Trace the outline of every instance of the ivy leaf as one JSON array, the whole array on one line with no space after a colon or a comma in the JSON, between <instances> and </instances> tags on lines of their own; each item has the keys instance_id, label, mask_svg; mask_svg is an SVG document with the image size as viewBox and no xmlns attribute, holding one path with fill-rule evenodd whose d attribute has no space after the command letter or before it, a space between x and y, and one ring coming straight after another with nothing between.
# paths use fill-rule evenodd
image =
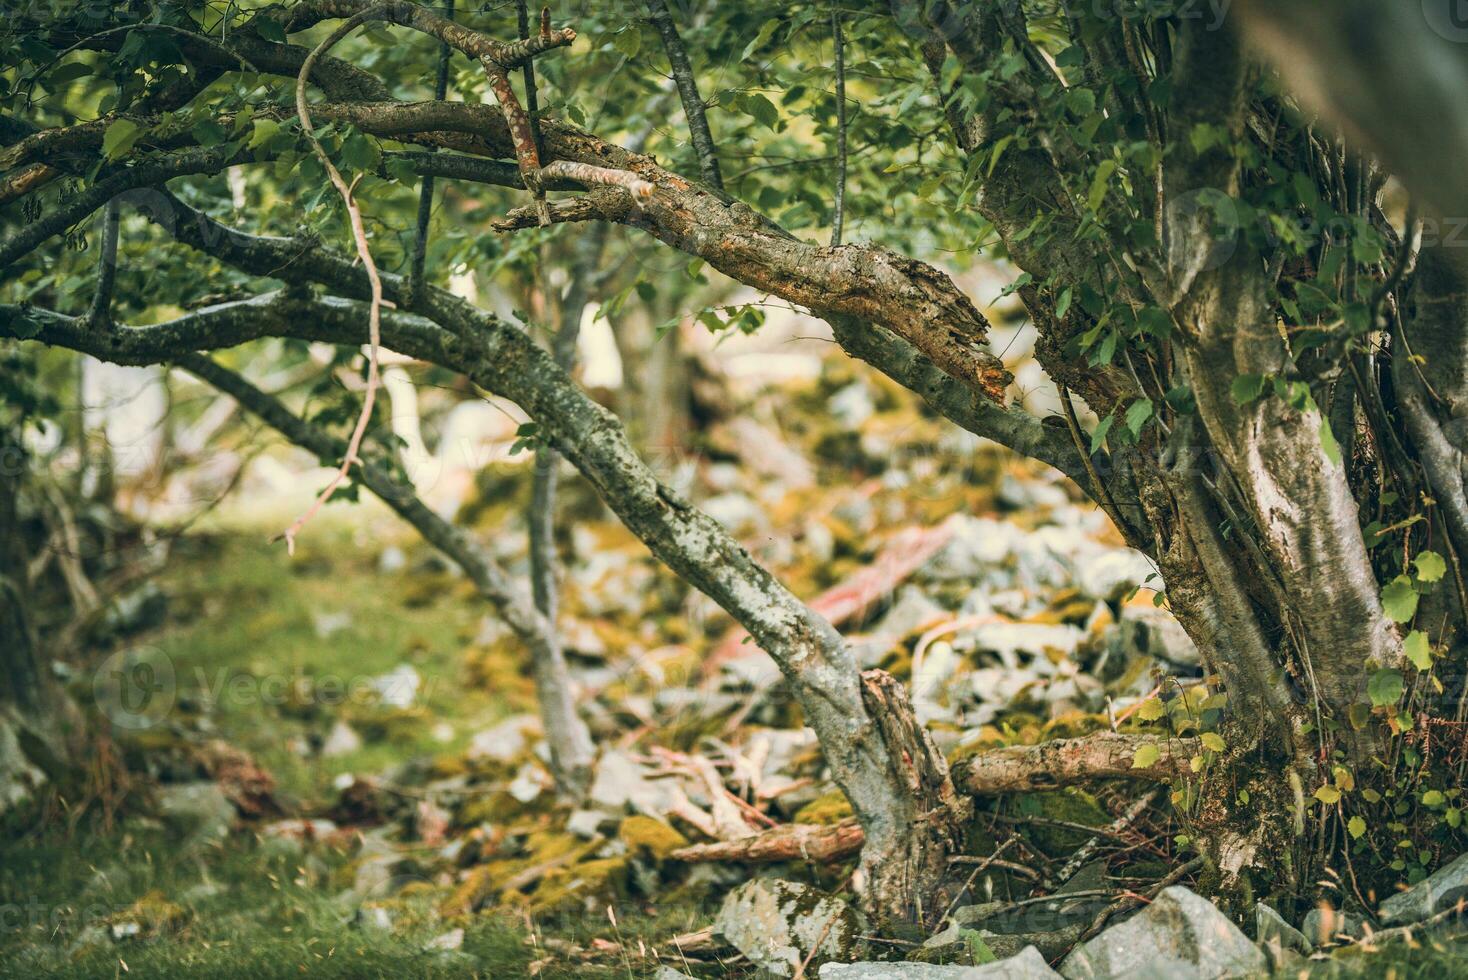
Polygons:
<instances>
[{"instance_id":1,"label":"ivy leaf","mask_svg":"<svg viewBox=\"0 0 1468 980\"><path fill-rule=\"evenodd\" d=\"M1409 577L1400 574L1384 587L1381 593L1381 600L1384 613L1395 623L1407 623L1414 617L1417 608L1419 597Z\"/></svg>"},{"instance_id":2,"label":"ivy leaf","mask_svg":"<svg viewBox=\"0 0 1468 980\"><path fill-rule=\"evenodd\" d=\"M1413 630L1406 638L1404 645L1404 651L1407 657L1419 671L1425 671L1431 668L1432 662L1429 642L1425 632L1418 630Z\"/></svg>"},{"instance_id":3,"label":"ivy leaf","mask_svg":"<svg viewBox=\"0 0 1468 980\"><path fill-rule=\"evenodd\" d=\"M111 123L105 132L101 150L108 161L115 161L126 155L132 148L144 131L137 123L126 119L118 119Z\"/></svg>"},{"instance_id":4,"label":"ivy leaf","mask_svg":"<svg viewBox=\"0 0 1468 980\"><path fill-rule=\"evenodd\" d=\"M1226 744L1223 738L1215 732L1206 732L1201 735L1201 741L1205 748L1216 753L1222 753L1226 748Z\"/></svg>"},{"instance_id":5,"label":"ivy leaf","mask_svg":"<svg viewBox=\"0 0 1468 980\"><path fill-rule=\"evenodd\" d=\"M1445 795L1440 791L1434 789L1424 792L1421 798L1422 804L1429 807L1434 807L1441 806L1445 801Z\"/></svg>"},{"instance_id":6,"label":"ivy leaf","mask_svg":"<svg viewBox=\"0 0 1468 980\"><path fill-rule=\"evenodd\" d=\"M1341 797L1341 793L1339 789L1333 786L1327 785L1323 785L1314 792L1314 797L1322 803L1328 805L1333 805L1339 802Z\"/></svg>"},{"instance_id":7,"label":"ivy leaf","mask_svg":"<svg viewBox=\"0 0 1468 980\"><path fill-rule=\"evenodd\" d=\"M1146 769L1156 764L1160 759L1160 750L1155 744L1144 744L1137 749L1132 764L1132 769Z\"/></svg>"},{"instance_id":8,"label":"ivy leaf","mask_svg":"<svg viewBox=\"0 0 1468 980\"><path fill-rule=\"evenodd\" d=\"M1434 551L1422 551L1415 557L1414 562L1418 579L1423 582L1430 583L1440 581L1444 576L1446 569L1446 564L1441 555Z\"/></svg>"},{"instance_id":9,"label":"ivy leaf","mask_svg":"<svg viewBox=\"0 0 1468 980\"><path fill-rule=\"evenodd\" d=\"M1385 669L1376 672L1368 683L1368 694L1373 704L1379 707L1395 705L1401 697L1405 689L1403 674L1394 669Z\"/></svg>"},{"instance_id":10,"label":"ivy leaf","mask_svg":"<svg viewBox=\"0 0 1468 980\"><path fill-rule=\"evenodd\" d=\"M1347 828L1350 834L1353 839L1359 839L1365 834L1367 827L1366 823L1360 815L1355 815L1348 822Z\"/></svg>"}]
</instances>

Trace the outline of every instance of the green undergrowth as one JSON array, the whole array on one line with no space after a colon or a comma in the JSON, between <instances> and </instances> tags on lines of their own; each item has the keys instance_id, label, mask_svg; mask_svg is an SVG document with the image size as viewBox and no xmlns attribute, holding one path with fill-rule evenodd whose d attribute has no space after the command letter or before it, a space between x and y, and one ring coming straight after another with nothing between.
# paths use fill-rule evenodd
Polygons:
<instances>
[{"instance_id":1,"label":"green undergrowth","mask_svg":"<svg viewBox=\"0 0 1468 980\"><path fill-rule=\"evenodd\" d=\"M0 912L0 975L63 977L458 977L517 978L529 975L531 965L549 954L530 939L525 922L485 914L461 921L466 935L458 953L429 952L423 947L450 927L430 914L434 896L402 899L391 931L378 932L353 924L355 904L337 897L327 882L348 857L319 846L306 855L282 853L241 834L225 844L180 854L179 842L153 829L125 829L112 836L65 837L57 833L0 845ZM558 920L553 933L537 922L537 935L587 945L595 939L658 942L689 925L685 917L665 913L653 919L631 908L620 910L616 927L605 917ZM582 964L553 959L540 967L539 977L629 977L652 973L652 963ZM119 921L142 921L143 934L117 942L99 935Z\"/></svg>"},{"instance_id":2,"label":"green undergrowth","mask_svg":"<svg viewBox=\"0 0 1468 980\"><path fill-rule=\"evenodd\" d=\"M220 737L252 753L288 795L310 800L329 794L332 779L342 773L375 774L409 758L459 750L473 731L517 710L494 692L465 683L465 651L487 609L463 580L438 567L418 565L430 554L410 536L362 543L348 528L318 520L301 536L294 559L262 531L181 540L160 582L170 602L169 626L144 640L169 657L178 689L171 721L187 722L190 711L204 712ZM379 707L369 692L370 681L406 663L423 679L414 706L401 711ZM324 737L338 718L350 724L363 739L359 750L327 758L301 754L298 740ZM407 555L408 565L398 572L380 572L376 562L382 546L396 543Z\"/></svg>"}]
</instances>

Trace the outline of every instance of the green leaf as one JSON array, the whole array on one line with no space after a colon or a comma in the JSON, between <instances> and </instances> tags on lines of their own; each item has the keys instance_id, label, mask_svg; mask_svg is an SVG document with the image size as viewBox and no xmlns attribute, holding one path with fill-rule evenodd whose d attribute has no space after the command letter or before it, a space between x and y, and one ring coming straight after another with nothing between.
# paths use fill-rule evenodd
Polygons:
<instances>
[{"instance_id":1,"label":"green leaf","mask_svg":"<svg viewBox=\"0 0 1468 980\"><path fill-rule=\"evenodd\" d=\"M1142 703L1137 712L1137 717L1143 721L1155 721L1160 719L1164 716L1166 707L1159 698L1153 697Z\"/></svg>"},{"instance_id":2,"label":"green leaf","mask_svg":"<svg viewBox=\"0 0 1468 980\"><path fill-rule=\"evenodd\" d=\"M613 47L628 59L635 59L641 50L642 42L641 32L636 20L631 25L612 35L611 40Z\"/></svg>"},{"instance_id":3,"label":"green leaf","mask_svg":"<svg viewBox=\"0 0 1468 980\"><path fill-rule=\"evenodd\" d=\"M1134 437L1138 436L1143 427L1153 414L1154 408L1150 398L1141 398L1131 404L1127 410L1125 416L1126 425Z\"/></svg>"},{"instance_id":4,"label":"green leaf","mask_svg":"<svg viewBox=\"0 0 1468 980\"><path fill-rule=\"evenodd\" d=\"M763 94L756 92L742 94L739 98L737 104L740 110L756 119L756 121L774 131L779 121L779 113L777 107Z\"/></svg>"},{"instance_id":5,"label":"green leaf","mask_svg":"<svg viewBox=\"0 0 1468 980\"><path fill-rule=\"evenodd\" d=\"M205 118L201 120L192 127L191 134L200 145L206 147L214 146L224 142L228 138L228 134L220 124L212 119Z\"/></svg>"},{"instance_id":6,"label":"green leaf","mask_svg":"<svg viewBox=\"0 0 1468 980\"><path fill-rule=\"evenodd\" d=\"M1231 385L1231 394L1235 402L1240 405L1247 405L1261 397L1265 389L1268 378L1263 375L1252 374L1236 376Z\"/></svg>"},{"instance_id":7,"label":"green leaf","mask_svg":"<svg viewBox=\"0 0 1468 980\"><path fill-rule=\"evenodd\" d=\"M1339 789L1333 786L1328 785L1324 785L1315 790L1314 797L1322 803L1329 805L1333 805L1339 802L1341 797L1341 793Z\"/></svg>"},{"instance_id":8,"label":"green leaf","mask_svg":"<svg viewBox=\"0 0 1468 980\"><path fill-rule=\"evenodd\" d=\"M281 129L281 123L275 120L263 118L253 120L252 134L247 144L249 149L256 149L267 144Z\"/></svg>"},{"instance_id":9,"label":"green leaf","mask_svg":"<svg viewBox=\"0 0 1468 980\"><path fill-rule=\"evenodd\" d=\"M1104 446L1107 435L1115 422L1115 415L1113 411L1104 418L1091 435L1090 453L1095 454Z\"/></svg>"},{"instance_id":10,"label":"green leaf","mask_svg":"<svg viewBox=\"0 0 1468 980\"><path fill-rule=\"evenodd\" d=\"M1406 638L1404 645L1404 651L1407 657L1419 671L1425 671L1431 668L1432 662L1430 647L1427 634L1419 630L1414 630Z\"/></svg>"},{"instance_id":11,"label":"green leaf","mask_svg":"<svg viewBox=\"0 0 1468 980\"><path fill-rule=\"evenodd\" d=\"M1054 311L1054 316L1056 320L1063 320L1070 306L1072 297L1072 287L1067 286L1060 295L1057 301Z\"/></svg>"},{"instance_id":12,"label":"green leaf","mask_svg":"<svg viewBox=\"0 0 1468 980\"><path fill-rule=\"evenodd\" d=\"M1145 744L1136 749L1132 765L1132 769L1146 769L1156 764L1160 759L1160 749L1154 744Z\"/></svg>"},{"instance_id":13,"label":"green leaf","mask_svg":"<svg viewBox=\"0 0 1468 980\"><path fill-rule=\"evenodd\" d=\"M1226 744L1223 738L1217 732L1206 732L1201 735L1201 741L1205 748L1216 753L1220 753L1226 750Z\"/></svg>"},{"instance_id":14,"label":"green leaf","mask_svg":"<svg viewBox=\"0 0 1468 980\"><path fill-rule=\"evenodd\" d=\"M270 17L260 15L253 19L257 34L264 40L280 43L286 43L286 34L281 24Z\"/></svg>"},{"instance_id":15,"label":"green leaf","mask_svg":"<svg viewBox=\"0 0 1468 980\"><path fill-rule=\"evenodd\" d=\"M1342 460L1339 444L1330 425L1328 417L1322 415L1319 431L1323 451L1329 462L1338 466Z\"/></svg>"},{"instance_id":16,"label":"green leaf","mask_svg":"<svg viewBox=\"0 0 1468 980\"><path fill-rule=\"evenodd\" d=\"M1423 793L1421 799L1422 804L1429 807L1434 807L1441 806L1445 801L1445 796L1441 791L1433 789Z\"/></svg>"},{"instance_id":17,"label":"green leaf","mask_svg":"<svg viewBox=\"0 0 1468 980\"><path fill-rule=\"evenodd\" d=\"M1118 167L1114 160L1108 159L1102 161L1092 182L1088 196L1087 205L1091 211L1097 211L1104 199L1108 188L1110 179Z\"/></svg>"},{"instance_id":18,"label":"green leaf","mask_svg":"<svg viewBox=\"0 0 1468 980\"><path fill-rule=\"evenodd\" d=\"M1419 580L1429 583L1437 582L1442 579L1446 571L1446 564L1441 555L1434 551L1422 551L1415 557L1414 562Z\"/></svg>"},{"instance_id":19,"label":"green leaf","mask_svg":"<svg viewBox=\"0 0 1468 980\"><path fill-rule=\"evenodd\" d=\"M108 161L115 161L127 155L144 131L137 123L127 119L118 119L111 123L105 132L101 150Z\"/></svg>"},{"instance_id":20,"label":"green leaf","mask_svg":"<svg viewBox=\"0 0 1468 980\"><path fill-rule=\"evenodd\" d=\"M751 54L765 45L771 38L782 22L780 18L769 18L762 26L757 34L744 48L738 61L747 61Z\"/></svg>"},{"instance_id":21,"label":"green leaf","mask_svg":"<svg viewBox=\"0 0 1468 980\"><path fill-rule=\"evenodd\" d=\"M1368 694L1373 704L1380 707L1395 705L1401 698L1405 688L1404 676L1396 669L1385 669L1376 672L1368 683Z\"/></svg>"},{"instance_id":22,"label":"green leaf","mask_svg":"<svg viewBox=\"0 0 1468 980\"><path fill-rule=\"evenodd\" d=\"M1407 575L1399 575L1386 585L1381 592L1381 600L1384 612L1395 623L1407 623L1414 617L1417 608L1419 596Z\"/></svg>"},{"instance_id":23,"label":"green leaf","mask_svg":"<svg viewBox=\"0 0 1468 980\"><path fill-rule=\"evenodd\" d=\"M1366 833L1367 826L1365 821L1359 814L1351 818L1348 822L1347 829L1353 839L1359 839Z\"/></svg>"}]
</instances>

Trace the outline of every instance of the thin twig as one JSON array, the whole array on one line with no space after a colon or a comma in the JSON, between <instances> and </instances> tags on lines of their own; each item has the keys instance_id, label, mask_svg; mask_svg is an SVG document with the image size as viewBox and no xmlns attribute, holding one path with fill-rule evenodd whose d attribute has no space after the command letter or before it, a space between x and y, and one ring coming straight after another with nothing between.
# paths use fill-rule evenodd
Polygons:
<instances>
[{"instance_id":1,"label":"thin twig","mask_svg":"<svg viewBox=\"0 0 1468 980\"><path fill-rule=\"evenodd\" d=\"M831 20L834 50L835 90L837 125L837 179L835 190L831 245L835 247L841 245L844 225L845 197L847 177L847 129L844 42L840 19L840 11L837 2L833 0L831 8Z\"/></svg>"},{"instance_id":2,"label":"thin twig","mask_svg":"<svg viewBox=\"0 0 1468 980\"><path fill-rule=\"evenodd\" d=\"M353 463L359 462L358 453L371 416L379 383L380 325L383 289L378 270L372 258L360 209L353 198L358 175L349 186L313 133L306 96L306 83L317 60L336 43L363 23L378 17L387 9L383 4L361 11L345 21L308 54L297 77L296 90L296 107L302 130L341 197L347 210L357 251L369 279L371 290L369 313L369 362L367 383L362 409L347 446L346 452L337 472L309 507L283 534L289 554L293 555L296 535L343 482Z\"/></svg>"}]
</instances>

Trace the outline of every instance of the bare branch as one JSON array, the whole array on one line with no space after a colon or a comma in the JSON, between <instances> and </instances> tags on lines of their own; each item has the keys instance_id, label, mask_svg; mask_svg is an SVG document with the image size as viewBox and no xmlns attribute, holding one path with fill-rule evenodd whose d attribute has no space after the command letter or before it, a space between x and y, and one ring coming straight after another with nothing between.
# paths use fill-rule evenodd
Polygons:
<instances>
[{"instance_id":1,"label":"bare branch","mask_svg":"<svg viewBox=\"0 0 1468 980\"><path fill-rule=\"evenodd\" d=\"M661 38L682 103L703 181L717 191L723 192L724 187L715 144L708 123L705 105L699 93L695 76L684 45L665 0L645 0L650 20Z\"/></svg>"}]
</instances>

